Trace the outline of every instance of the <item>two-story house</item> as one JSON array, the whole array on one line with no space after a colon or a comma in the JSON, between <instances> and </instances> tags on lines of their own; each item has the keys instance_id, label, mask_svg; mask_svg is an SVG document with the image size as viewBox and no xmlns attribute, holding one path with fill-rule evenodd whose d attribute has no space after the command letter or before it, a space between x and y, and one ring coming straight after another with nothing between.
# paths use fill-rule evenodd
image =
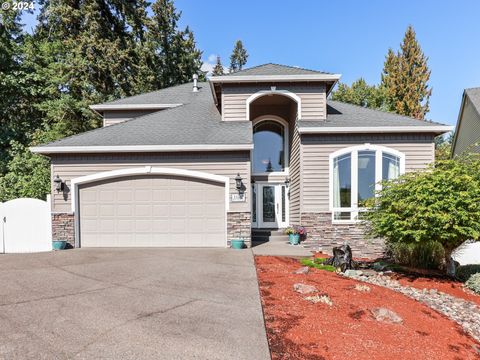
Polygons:
<instances>
[{"instance_id":1,"label":"two-story house","mask_svg":"<svg viewBox=\"0 0 480 360\"><path fill-rule=\"evenodd\" d=\"M380 254L383 248L380 240L366 241L358 224L366 200L374 196L381 180L395 178L406 171L421 169L434 160L434 137L452 129L447 126L328 100L328 96L341 75L273 64L266 64L227 75L212 77L206 82L194 82L93 106L92 110L103 116L104 127L34 148L34 152L50 156L52 163L52 217L54 238L67 239L75 247L226 247L233 238L243 237L249 244L252 229L281 229L293 223L307 226L308 236L303 245L327 250L348 240L356 254L371 257Z\"/></svg>"}]
</instances>

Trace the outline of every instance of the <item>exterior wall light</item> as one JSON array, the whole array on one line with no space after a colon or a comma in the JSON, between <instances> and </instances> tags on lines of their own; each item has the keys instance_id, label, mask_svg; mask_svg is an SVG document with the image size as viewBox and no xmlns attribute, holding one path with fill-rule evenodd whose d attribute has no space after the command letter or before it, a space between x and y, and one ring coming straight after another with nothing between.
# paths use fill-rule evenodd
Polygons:
<instances>
[{"instance_id":1,"label":"exterior wall light","mask_svg":"<svg viewBox=\"0 0 480 360\"><path fill-rule=\"evenodd\" d=\"M55 185L55 189L58 193L59 192L64 190L64 181L60 178L58 174L57 174L53 181Z\"/></svg>"},{"instance_id":2,"label":"exterior wall light","mask_svg":"<svg viewBox=\"0 0 480 360\"><path fill-rule=\"evenodd\" d=\"M242 181L243 180L239 173L238 172L236 178L235 176L236 188L239 193L239 194L243 193L243 186L244 188Z\"/></svg>"}]
</instances>

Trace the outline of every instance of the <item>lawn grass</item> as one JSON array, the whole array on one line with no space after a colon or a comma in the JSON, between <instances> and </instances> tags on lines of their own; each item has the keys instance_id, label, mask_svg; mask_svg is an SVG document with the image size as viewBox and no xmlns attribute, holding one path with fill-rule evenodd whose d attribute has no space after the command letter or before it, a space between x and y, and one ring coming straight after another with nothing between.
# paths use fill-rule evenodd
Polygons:
<instances>
[{"instance_id":1,"label":"lawn grass","mask_svg":"<svg viewBox=\"0 0 480 360\"><path fill-rule=\"evenodd\" d=\"M309 258L305 258L300 260L300 263L305 266L312 267L318 269L327 271L331 272L335 272L336 268L330 265L326 265L323 263L327 260L324 258L317 258L313 259Z\"/></svg>"}]
</instances>

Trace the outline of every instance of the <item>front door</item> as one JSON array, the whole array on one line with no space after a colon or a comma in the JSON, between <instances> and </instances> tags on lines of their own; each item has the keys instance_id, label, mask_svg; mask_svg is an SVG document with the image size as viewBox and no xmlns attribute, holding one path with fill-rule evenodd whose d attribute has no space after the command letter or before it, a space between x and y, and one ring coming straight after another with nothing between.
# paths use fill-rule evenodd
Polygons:
<instances>
[{"instance_id":1,"label":"front door","mask_svg":"<svg viewBox=\"0 0 480 360\"><path fill-rule=\"evenodd\" d=\"M255 213L253 226L260 228L283 228L288 226L288 195L286 186L283 184L255 184L253 193L257 200L252 202L256 209L252 209Z\"/></svg>"}]
</instances>

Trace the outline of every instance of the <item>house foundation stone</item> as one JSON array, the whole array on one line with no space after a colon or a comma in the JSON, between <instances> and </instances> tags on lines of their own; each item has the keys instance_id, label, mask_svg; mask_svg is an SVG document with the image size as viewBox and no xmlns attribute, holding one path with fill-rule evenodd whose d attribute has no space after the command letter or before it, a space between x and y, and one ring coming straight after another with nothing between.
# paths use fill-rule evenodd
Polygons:
<instances>
[{"instance_id":1,"label":"house foundation stone","mask_svg":"<svg viewBox=\"0 0 480 360\"><path fill-rule=\"evenodd\" d=\"M302 244L307 248L332 255L332 251L333 247L341 246L348 242L352 250L354 258L365 258L372 259L382 257L385 251L385 245L382 239L366 239L364 226L359 224L332 224L332 216L331 212L305 212L301 214L301 223L307 230L307 238Z\"/></svg>"}]
</instances>

